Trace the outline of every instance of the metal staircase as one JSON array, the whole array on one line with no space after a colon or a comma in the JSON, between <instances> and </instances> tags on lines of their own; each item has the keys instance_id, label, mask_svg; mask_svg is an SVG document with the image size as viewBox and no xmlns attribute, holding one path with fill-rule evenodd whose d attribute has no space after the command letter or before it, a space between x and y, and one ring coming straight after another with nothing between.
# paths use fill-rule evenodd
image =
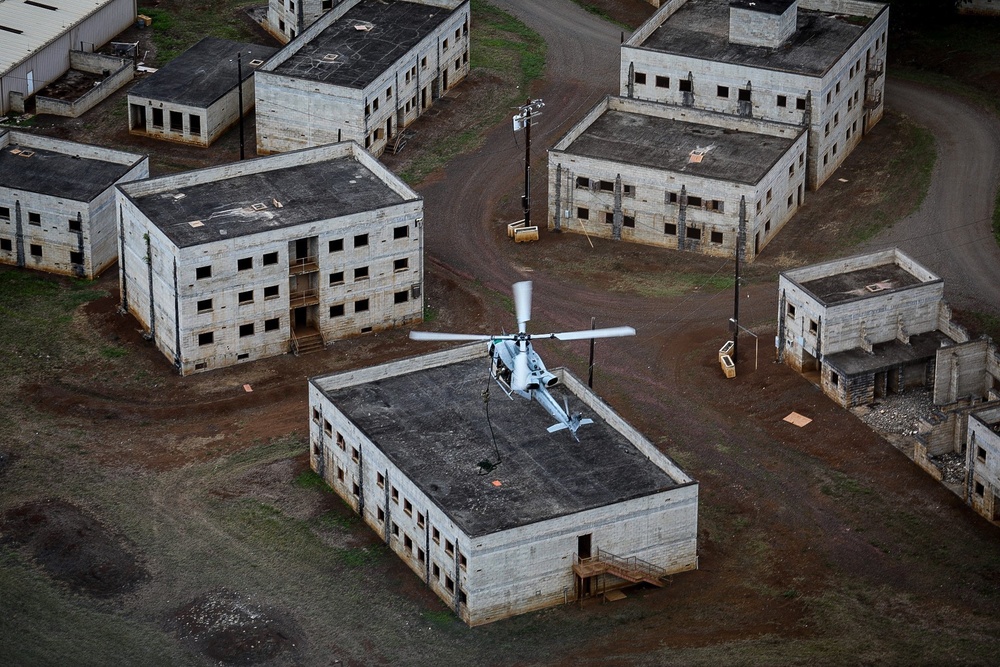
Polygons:
<instances>
[{"instance_id":1,"label":"metal staircase","mask_svg":"<svg viewBox=\"0 0 1000 667\"><path fill-rule=\"evenodd\" d=\"M582 558L575 554L573 568L575 574L582 580L601 575L612 575L620 579L633 583L645 582L658 587L662 587L668 574L665 569L636 557L623 557L598 548L594 556Z\"/></svg>"}]
</instances>

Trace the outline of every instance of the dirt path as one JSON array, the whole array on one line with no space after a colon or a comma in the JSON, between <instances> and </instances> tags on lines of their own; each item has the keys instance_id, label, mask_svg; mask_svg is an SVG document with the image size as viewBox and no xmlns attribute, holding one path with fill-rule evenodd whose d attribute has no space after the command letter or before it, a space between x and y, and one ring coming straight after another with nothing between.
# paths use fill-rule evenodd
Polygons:
<instances>
[{"instance_id":1,"label":"dirt path","mask_svg":"<svg viewBox=\"0 0 1000 667\"><path fill-rule=\"evenodd\" d=\"M994 313L1000 313L1000 291L997 287L997 275L1000 270L1000 249L992 236L991 221L997 189L1000 182L1000 119L952 95L911 82L891 79L887 82L886 99L889 107L901 111L931 131L935 137L938 156L927 197L919 210L880 235L867 245L866 250L898 246L944 279L947 297L952 304L960 308L976 310L985 308Z\"/></svg>"}]
</instances>

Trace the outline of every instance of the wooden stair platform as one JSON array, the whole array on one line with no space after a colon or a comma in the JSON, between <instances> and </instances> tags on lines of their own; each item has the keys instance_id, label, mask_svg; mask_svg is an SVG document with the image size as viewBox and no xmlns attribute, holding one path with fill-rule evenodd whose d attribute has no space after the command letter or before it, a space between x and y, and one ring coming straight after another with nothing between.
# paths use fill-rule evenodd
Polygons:
<instances>
[{"instance_id":1,"label":"wooden stair platform","mask_svg":"<svg viewBox=\"0 0 1000 667\"><path fill-rule=\"evenodd\" d=\"M664 578L668 575L664 569L635 557L623 557L598 549L596 556L585 558L575 557L573 567L574 573L581 578L587 578L604 574L610 574L623 580L633 583L645 582L658 587L664 587Z\"/></svg>"},{"instance_id":2,"label":"wooden stair platform","mask_svg":"<svg viewBox=\"0 0 1000 667\"><path fill-rule=\"evenodd\" d=\"M321 351L325 349L325 343L320 333L314 330L307 333L297 333L293 340L292 351L296 356Z\"/></svg>"}]
</instances>

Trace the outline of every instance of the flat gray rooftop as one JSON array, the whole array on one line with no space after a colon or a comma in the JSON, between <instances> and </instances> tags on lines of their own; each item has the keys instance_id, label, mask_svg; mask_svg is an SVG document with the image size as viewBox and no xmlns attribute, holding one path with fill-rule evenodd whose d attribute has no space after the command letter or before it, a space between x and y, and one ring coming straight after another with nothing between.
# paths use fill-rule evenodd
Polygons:
<instances>
[{"instance_id":1,"label":"flat gray rooftop","mask_svg":"<svg viewBox=\"0 0 1000 667\"><path fill-rule=\"evenodd\" d=\"M882 295L887 291L920 284L921 280L905 269L894 263L888 263L881 265L832 275L800 283L800 286L806 289L824 305L830 305L848 301ZM869 285L878 288L873 290L868 289Z\"/></svg>"},{"instance_id":2,"label":"flat gray rooftop","mask_svg":"<svg viewBox=\"0 0 1000 667\"><path fill-rule=\"evenodd\" d=\"M777 15L783 14L796 0L729 0L730 6L748 10Z\"/></svg>"},{"instance_id":3,"label":"flat gray rooftop","mask_svg":"<svg viewBox=\"0 0 1000 667\"><path fill-rule=\"evenodd\" d=\"M689 0L658 28L640 45L644 48L713 61L779 70L812 76L821 76L839 59L862 33L872 19L866 17L829 14L797 8L797 30L780 48L771 48L729 43L729 0Z\"/></svg>"},{"instance_id":4,"label":"flat gray rooftop","mask_svg":"<svg viewBox=\"0 0 1000 667\"><path fill-rule=\"evenodd\" d=\"M795 139L731 130L684 121L613 110L607 110L565 149L567 153L684 173L710 178L756 185L794 143ZM690 161L691 150L711 147L698 164Z\"/></svg>"},{"instance_id":5,"label":"flat gray rooftop","mask_svg":"<svg viewBox=\"0 0 1000 667\"><path fill-rule=\"evenodd\" d=\"M883 371L896 367L917 362L924 362L935 358L937 351L945 344L954 343L946 334L938 330L911 336L909 345L896 340L872 345L872 354L858 348L825 356L823 362L846 377Z\"/></svg>"},{"instance_id":6,"label":"flat gray rooftop","mask_svg":"<svg viewBox=\"0 0 1000 667\"><path fill-rule=\"evenodd\" d=\"M221 179L178 188L171 188L132 198L140 210L178 247L185 247L348 215L402 203L404 199L365 166L351 156ZM201 221L201 226L191 226L191 221Z\"/></svg>"},{"instance_id":7,"label":"flat gray rooftop","mask_svg":"<svg viewBox=\"0 0 1000 667\"><path fill-rule=\"evenodd\" d=\"M469 536L480 536L656 493L679 486L675 480L645 457L635 446L567 391L570 408L594 419L594 424L580 427L578 444L566 431L550 434L545 429L555 421L539 404L519 398L510 401L490 377L485 343L483 357L368 383L324 392L391 460ZM479 474L478 463L486 459L496 461L490 425L503 462L488 474ZM481 394L485 389L490 389L489 420ZM551 391L561 402L564 390L562 384Z\"/></svg>"},{"instance_id":8,"label":"flat gray rooftop","mask_svg":"<svg viewBox=\"0 0 1000 667\"><path fill-rule=\"evenodd\" d=\"M237 86L238 74L237 55L242 54L242 80L252 77L256 67L249 65L254 59L266 60L277 52L276 48L209 37L205 37L197 43L130 89L128 94L175 104L206 108Z\"/></svg>"},{"instance_id":9,"label":"flat gray rooftop","mask_svg":"<svg viewBox=\"0 0 1000 667\"><path fill-rule=\"evenodd\" d=\"M111 187L134 166L91 158L75 157L69 154L36 148L22 147L14 143L0 149L0 187L3 187L84 202L89 202ZM32 151L31 157L23 157L22 151Z\"/></svg>"},{"instance_id":10,"label":"flat gray rooftop","mask_svg":"<svg viewBox=\"0 0 1000 667\"><path fill-rule=\"evenodd\" d=\"M324 82L329 84L359 89L363 89L452 15L452 10L399 0L363 0L272 70L277 74ZM367 30L356 29L358 25L371 27ZM337 56L332 61L323 58L329 55Z\"/></svg>"}]
</instances>

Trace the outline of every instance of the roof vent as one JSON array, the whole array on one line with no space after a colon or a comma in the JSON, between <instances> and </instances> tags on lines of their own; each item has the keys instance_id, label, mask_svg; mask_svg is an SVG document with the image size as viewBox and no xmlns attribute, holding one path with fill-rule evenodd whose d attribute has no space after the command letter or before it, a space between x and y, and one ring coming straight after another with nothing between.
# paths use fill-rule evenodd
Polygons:
<instances>
[{"instance_id":1,"label":"roof vent","mask_svg":"<svg viewBox=\"0 0 1000 667\"><path fill-rule=\"evenodd\" d=\"M358 22L353 26L356 31L364 31L366 32L371 30L375 26L371 23L367 22Z\"/></svg>"},{"instance_id":2,"label":"roof vent","mask_svg":"<svg viewBox=\"0 0 1000 667\"><path fill-rule=\"evenodd\" d=\"M253 67L257 67L261 65L264 61L261 59L254 59L250 61L249 65Z\"/></svg>"},{"instance_id":3,"label":"roof vent","mask_svg":"<svg viewBox=\"0 0 1000 667\"><path fill-rule=\"evenodd\" d=\"M34 151L30 150L23 149L18 152L18 153L20 157L23 157L28 158L34 155L35 153Z\"/></svg>"},{"instance_id":4,"label":"roof vent","mask_svg":"<svg viewBox=\"0 0 1000 667\"><path fill-rule=\"evenodd\" d=\"M199 220L192 220L194 221L189 221L188 223L192 228L196 228L204 226L203 222Z\"/></svg>"},{"instance_id":5,"label":"roof vent","mask_svg":"<svg viewBox=\"0 0 1000 667\"><path fill-rule=\"evenodd\" d=\"M870 284L865 286L865 290L871 293L879 292L893 288L893 283L890 281L881 281L876 283Z\"/></svg>"},{"instance_id":6,"label":"roof vent","mask_svg":"<svg viewBox=\"0 0 1000 667\"><path fill-rule=\"evenodd\" d=\"M256 203L251 206L251 210L258 211L266 210L267 206L265 203Z\"/></svg>"}]
</instances>

